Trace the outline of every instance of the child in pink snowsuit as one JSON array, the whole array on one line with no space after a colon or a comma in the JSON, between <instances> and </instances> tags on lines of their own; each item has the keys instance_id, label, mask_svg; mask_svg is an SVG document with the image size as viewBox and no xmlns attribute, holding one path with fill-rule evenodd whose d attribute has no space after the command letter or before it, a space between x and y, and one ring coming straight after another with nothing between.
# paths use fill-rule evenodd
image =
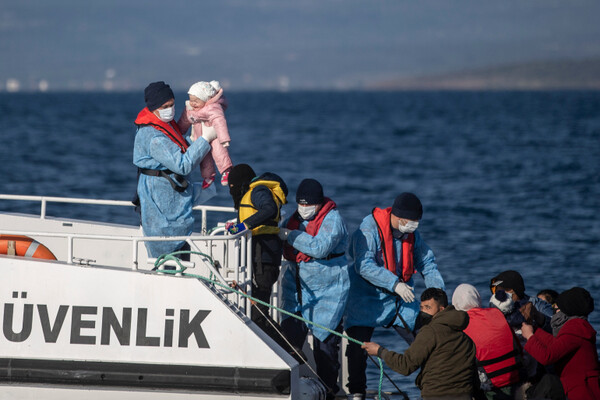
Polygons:
<instances>
[{"instance_id":1,"label":"child in pink snowsuit","mask_svg":"<svg viewBox=\"0 0 600 400\"><path fill-rule=\"evenodd\" d=\"M186 103L186 108L177 123L181 131L186 133L191 124L193 139L202 136L202 130L213 129L217 132L217 140L211 141L212 151L205 156L201 163L201 174L204 179L202 187L207 188L213 183L216 174L215 163L221 175L221 184L227 187L229 171L233 165L227 148L231 142L224 113L228 104L218 81L205 82L201 81L192 85L188 91L189 99Z\"/></svg>"}]
</instances>

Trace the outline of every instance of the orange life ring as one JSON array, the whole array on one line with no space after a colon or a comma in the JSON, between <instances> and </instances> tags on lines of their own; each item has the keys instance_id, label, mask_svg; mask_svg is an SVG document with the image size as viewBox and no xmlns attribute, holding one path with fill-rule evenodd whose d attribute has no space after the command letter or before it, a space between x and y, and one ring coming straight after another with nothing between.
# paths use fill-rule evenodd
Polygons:
<instances>
[{"instance_id":1,"label":"orange life ring","mask_svg":"<svg viewBox=\"0 0 600 400\"><path fill-rule=\"evenodd\" d=\"M14 253L16 256L37 258L51 260L58 260L54 255L47 247L35 240L26 236L10 235L0 235L0 254L8 254L9 242L14 242L15 249Z\"/></svg>"}]
</instances>

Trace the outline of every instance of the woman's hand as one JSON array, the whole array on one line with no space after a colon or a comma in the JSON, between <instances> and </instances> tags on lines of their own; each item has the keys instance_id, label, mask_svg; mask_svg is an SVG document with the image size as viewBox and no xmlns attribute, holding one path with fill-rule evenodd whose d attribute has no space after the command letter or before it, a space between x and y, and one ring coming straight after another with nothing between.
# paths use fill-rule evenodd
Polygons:
<instances>
[{"instance_id":1,"label":"woman's hand","mask_svg":"<svg viewBox=\"0 0 600 400\"><path fill-rule=\"evenodd\" d=\"M534 332L533 326L524 322L521 327L522 336L527 340L532 336L533 336Z\"/></svg>"}]
</instances>

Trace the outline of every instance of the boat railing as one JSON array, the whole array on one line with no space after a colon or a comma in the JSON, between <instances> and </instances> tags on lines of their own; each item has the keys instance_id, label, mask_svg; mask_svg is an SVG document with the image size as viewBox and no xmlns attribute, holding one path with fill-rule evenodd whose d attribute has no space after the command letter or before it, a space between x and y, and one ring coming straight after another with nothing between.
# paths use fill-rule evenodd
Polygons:
<instances>
[{"instance_id":1,"label":"boat railing","mask_svg":"<svg viewBox=\"0 0 600 400\"><path fill-rule=\"evenodd\" d=\"M75 198L44 196L17 195L0 194L0 200L31 201L40 203L40 218L45 220L47 213L47 207L48 203L66 203L77 204L100 205L130 207L136 207L131 201L97 199ZM216 212L235 213L235 209L231 207L201 205L193 206L193 211L200 211L202 216L201 221L201 231L204 235L208 232L207 227L207 216L208 212Z\"/></svg>"},{"instance_id":2,"label":"boat railing","mask_svg":"<svg viewBox=\"0 0 600 400\"><path fill-rule=\"evenodd\" d=\"M143 236L143 232L136 226L126 227L122 230L103 227L99 224L91 228L86 226L84 232L64 228L71 226L70 222L60 219L61 224L57 224L54 218L47 219L47 203L62 203L133 207L132 203L127 201L0 194L0 200L27 201L39 202L41 206L38 222L31 226L3 224L0 234L28 236L48 245L61 261L68 263L88 266L101 265L130 268L134 270L142 269L147 270L152 269L155 259L146 256L145 242L160 241L187 241L192 252L204 254L210 258L197 254L191 254L191 262L182 262L188 268L187 273L213 277L222 284L228 285L234 282L251 295L252 258L251 231L229 236L222 222L208 232L207 226L207 216L209 212L236 213L232 207L209 206L205 205L195 206L194 210L202 214L202 235L158 237ZM248 316L250 312L249 302L241 295L220 290L225 297L237 305ZM86 231L93 228L105 230L101 233L95 233ZM110 253L109 258L102 259L106 253ZM273 299L277 302L276 292Z\"/></svg>"}]
</instances>

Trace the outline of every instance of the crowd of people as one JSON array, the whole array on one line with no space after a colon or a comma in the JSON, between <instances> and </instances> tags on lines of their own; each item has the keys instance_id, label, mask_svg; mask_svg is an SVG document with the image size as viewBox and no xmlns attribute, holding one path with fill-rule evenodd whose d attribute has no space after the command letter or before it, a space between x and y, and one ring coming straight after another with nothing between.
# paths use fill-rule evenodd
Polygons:
<instances>
[{"instance_id":1,"label":"crowd of people","mask_svg":"<svg viewBox=\"0 0 600 400\"><path fill-rule=\"evenodd\" d=\"M281 207L287 203L288 189L283 179L274 173L267 172L257 175L249 164L233 164L227 150L231 141L224 115L227 103L218 81L192 84L186 107L179 121L174 123L174 94L165 82L153 82L144 90L146 106L138 115L133 160L139 171L137 191L144 234L148 236L186 236L192 233L194 188L185 177L200 164L204 190L214 182L217 168L221 175L221 183L227 186L238 214L237 222L227 225L228 233L235 234L250 230L253 238L252 295L267 302L280 273L282 258L288 262L281 279L282 309L319 324L314 326L292 317L284 317L280 326L270 318L267 307L260 305L252 309L252 320L278 343L303 360L301 349L310 330L314 339L314 356L318 375L328 390L328 398L334 398L338 390L340 337L330 332L344 333L364 344L349 343L345 353L349 364L348 390L350 399L364 399L367 387L366 366L368 356L378 356L394 371L407 376L420 368L416 381L424 399L600 399L600 379L595 331L586 318L594 309L594 300L586 289L575 287L560 293L550 289L540 291L536 296L526 295L523 277L515 270L504 271L490 279L490 303L484 305L476 288L464 282L454 290L450 303L434 254L417 229L423 215L423 206L415 193L400 193L387 209L375 208L365 217L357 230L350 235L334 200L325 196L321 183L309 177L300 182L296 192L296 212L282 222ZM376 327L391 328L410 345L402 354L369 341ZM151 257L187 249L185 240L145 242ZM423 277L426 288L418 300L414 290L414 276L417 272Z\"/></svg>"}]
</instances>

